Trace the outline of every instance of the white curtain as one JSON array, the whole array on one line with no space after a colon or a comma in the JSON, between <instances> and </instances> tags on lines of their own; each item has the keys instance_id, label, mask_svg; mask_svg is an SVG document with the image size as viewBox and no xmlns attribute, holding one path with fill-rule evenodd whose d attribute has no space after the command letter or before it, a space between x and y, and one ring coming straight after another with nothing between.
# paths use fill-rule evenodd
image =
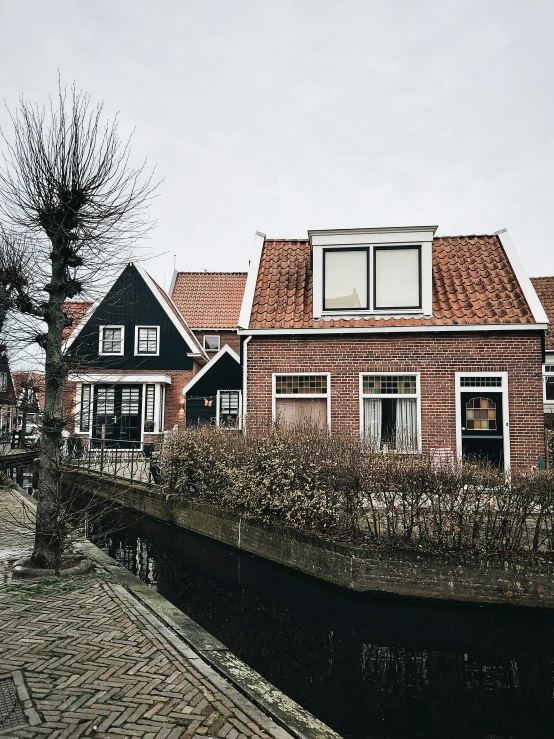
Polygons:
<instances>
[{"instance_id":1,"label":"white curtain","mask_svg":"<svg viewBox=\"0 0 554 739\"><path fill-rule=\"evenodd\" d=\"M380 399L364 399L364 434L366 442L370 443L375 449L380 450L381 446L382 414L382 404Z\"/></svg>"},{"instance_id":2,"label":"white curtain","mask_svg":"<svg viewBox=\"0 0 554 739\"><path fill-rule=\"evenodd\" d=\"M396 450L400 452L409 452L418 450L417 420L417 403L416 399L397 399L396 404Z\"/></svg>"}]
</instances>

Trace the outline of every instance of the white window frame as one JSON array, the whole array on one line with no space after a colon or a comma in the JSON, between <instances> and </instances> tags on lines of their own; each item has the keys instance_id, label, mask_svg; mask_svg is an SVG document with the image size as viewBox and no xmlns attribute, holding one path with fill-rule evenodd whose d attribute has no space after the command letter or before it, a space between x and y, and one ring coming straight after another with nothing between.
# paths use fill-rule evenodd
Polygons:
<instances>
[{"instance_id":1,"label":"white window frame","mask_svg":"<svg viewBox=\"0 0 554 739\"><path fill-rule=\"evenodd\" d=\"M543 403L551 414L554 408L554 400L546 399L546 381L548 377L554 378L554 372L545 370L547 366L554 366L554 360L543 363Z\"/></svg>"},{"instance_id":2,"label":"white window frame","mask_svg":"<svg viewBox=\"0 0 554 739\"><path fill-rule=\"evenodd\" d=\"M135 329L134 352L135 356L145 357L154 356L159 356L160 352L160 326L152 325L136 325ZM156 329L156 352L139 352L139 333L140 329Z\"/></svg>"},{"instance_id":3,"label":"white window frame","mask_svg":"<svg viewBox=\"0 0 554 739\"><path fill-rule=\"evenodd\" d=\"M379 453L400 454L405 455L422 453L422 426L421 403L421 372L411 370L390 372L374 370L376 371L367 371L359 373L359 413L360 435L361 439L364 439L364 410L363 403L364 399L416 399L416 413L418 445L417 449L403 452L397 452L396 450L382 451ZM416 394L364 394L363 389L363 379L370 376L415 376L416 380Z\"/></svg>"},{"instance_id":4,"label":"white window frame","mask_svg":"<svg viewBox=\"0 0 554 739\"><path fill-rule=\"evenodd\" d=\"M461 387L461 378L466 377L501 377L501 387L487 387L482 389L492 392L502 393L502 404L504 431L503 435L504 471L509 471L511 465L510 444L509 399L508 372L455 372L455 417L456 439L456 452L458 460L462 461L462 439L461 416L461 392L470 392L479 390L479 386L471 387Z\"/></svg>"},{"instance_id":5,"label":"white window frame","mask_svg":"<svg viewBox=\"0 0 554 739\"><path fill-rule=\"evenodd\" d=\"M216 399L216 426L224 430L234 431L237 430L242 430L242 391L239 389L229 389L225 390L217 390ZM238 424L236 427L220 426L220 393L238 393L239 397L238 420Z\"/></svg>"},{"instance_id":6,"label":"white window frame","mask_svg":"<svg viewBox=\"0 0 554 739\"><path fill-rule=\"evenodd\" d=\"M323 398L327 400L327 431L331 431L331 372L274 372L272 375L272 423L276 423L276 403L277 399L296 399L300 398L305 399L321 399ZM325 376L327 379L327 392L315 394L299 394L301 393L290 394L276 393L276 376Z\"/></svg>"},{"instance_id":7,"label":"white window frame","mask_svg":"<svg viewBox=\"0 0 554 739\"><path fill-rule=\"evenodd\" d=\"M125 347L125 325L109 325L103 325L99 326L99 356L123 356ZM121 351L117 352L103 352L103 338L105 329L121 329Z\"/></svg>"},{"instance_id":8,"label":"white window frame","mask_svg":"<svg viewBox=\"0 0 554 739\"><path fill-rule=\"evenodd\" d=\"M220 335L204 335L203 340L203 347L206 352L216 352L220 351L221 347L221 339ZM217 339L218 341L218 345L217 349L208 349L206 346L206 339Z\"/></svg>"},{"instance_id":9,"label":"white window frame","mask_svg":"<svg viewBox=\"0 0 554 739\"><path fill-rule=\"evenodd\" d=\"M92 438L93 414L94 395L95 389L95 384L86 382L78 382L76 386L75 405L76 410L74 418L75 423L74 434L86 438ZM91 389L89 414L89 430L85 432L80 430L82 409L82 389L83 385L89 385Z\"/></svg>"},{"instance_id":10,"label":"white window frame","mask_svg":"<svg viewBox=\"0 0 554 739\"><path fill-rule=\"evenodd\" d=\"M368 316L375 315L416 315L433 316L432 269L432 245L436 226L349 230L308 231L312 250L313 278L313 318L329 317L338 320L341 316L350 317L354 315ZM421 307L417 309L402 308L374 309L375 294L374 265L375 248L384 247L399 248L420 246L420 277ZM325 249L344 249L348 251L353 248L367 248L369 252L370 275L369 280L369 310L360 309L324 310L323 262Z\"/></svg>"}]
</instances>

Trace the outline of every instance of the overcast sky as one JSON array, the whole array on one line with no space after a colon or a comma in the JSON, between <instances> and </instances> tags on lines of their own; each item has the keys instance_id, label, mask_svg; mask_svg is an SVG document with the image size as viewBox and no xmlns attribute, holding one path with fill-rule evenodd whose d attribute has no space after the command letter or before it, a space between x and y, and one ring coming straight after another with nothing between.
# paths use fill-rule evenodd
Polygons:
<instances>
[{"instance_id":1,"label":"overcast sky","mask_svg":"<svg viewBox=\"0 0 554 739\"><path fill-rule=\"evenodd\" d=\"M180 270L246 270L255 230L273 237L305 237L308 229L437 224L442 235L482 233L508 228L530 275L554 274L550 227L553 202L554 100L553 2L528 1L316 0L157 0L0 0L0 91L9 108L15 108L19 94L42 104L56 91L58 70L66 84L74 81L111 115L119 111L124 133L135 127L134 155L155 164L163 183L151 214L159 222L148 246L155 257L145 267L167 287L173 270L173 253ZM0 124L9 135L9 120L2 109Z\"/></svg>"}]
</instances>

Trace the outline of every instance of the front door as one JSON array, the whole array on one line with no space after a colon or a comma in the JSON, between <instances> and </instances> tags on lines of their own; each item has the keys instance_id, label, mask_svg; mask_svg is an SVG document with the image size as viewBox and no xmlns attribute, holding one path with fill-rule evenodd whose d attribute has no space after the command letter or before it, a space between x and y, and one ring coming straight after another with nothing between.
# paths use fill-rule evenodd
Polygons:
<instances>
[{"instance_id":1,"label":"front door","mask_svg":"<svg viewBox=\"0 0 554 739\"><path fill-rule=\"evenodd\" d=\"M461 392L461 421L462 455L464 460L475 461L488 461L500 469L504 469L504 430L502 406L503 393L495 392L487 392L488 388L482 388L471 392Z\"/></svg>"},{"instance_id":2,"label":"front door","mask_svg":"<svg viewBox=\"0 0 554 739\"><path fill-rule=\"evenodd\" d=\"M92 439L94 445L98 446L103 442L106 447L130 448L139 446L141 442L141 405L142 385L96 385L94 397Z\"/></svg>"}]
</instances>

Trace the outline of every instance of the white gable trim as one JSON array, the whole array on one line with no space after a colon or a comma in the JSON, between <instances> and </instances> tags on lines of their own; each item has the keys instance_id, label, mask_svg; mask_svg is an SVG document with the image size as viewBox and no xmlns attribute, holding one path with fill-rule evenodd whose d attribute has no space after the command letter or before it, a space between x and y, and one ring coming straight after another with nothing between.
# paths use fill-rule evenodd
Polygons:
<instances>
[{"instance_id":1,"label":"white gable trim","mask_svg":"<svg viewBox=\"0 0 554 739\"><path fill-rule=\"evenodd\" d=\"M170 285L168 294L173 303L173 301L172 296L175 285L176 279L177 279L178 271L174 269Z\"/></svg>"},{"instance_id":2,"label":"white gable trim","mask_svg":"<svg viewBox=\"0 0 554 739\"><path fill-rule=\"evenodd\" d=\"M145 383L152 384L159 383L167 385L172 385L172 379L170 375L162 374L134 373L81 373L75 372L68 375L68 382L95 384L105 384L110 385L120 383Z\"/></svg>"},{"instance_id":3,"label":"white gable trim","mask_svg":"<svg viewBox=\"0 0 554 739\"><path fill-rule=\"evenodd\" d=\"M255 237L253 251L249 266L247 279L244 292L238 323L239 328L248 328L249 326L256 285L263 248L265 240L265 234L256 231Z\"/></svg>"},{"instance_id":4,"label":"white gable trim","mask_svg":"<svg viewBox=\"0 0 554 739\"><path fill-rule=\"evenodd\" d=\"M184 327L179 321L162 296L157 286L152 279L140 264L133 264L146 283L173 324L187 344L190 350L193 354L197 355L199 349L202 356L207 358L202 348L192 335L187 332Z\"/></svg>"},{"instance_id":5,"label":"white gable trim","mask_svg":"<svg viewBox=\"0 0 554 739\"><path fill-rule=\"evenodd\" d=\"M185 396L196 383L199 380L203 377L224 354L229 354L240 366L240 356L226 343L211 359L208 363L204 365L200 371L194 375L188 383L184 387L182 392Z\"/></svg>"},{"instance_id":6,"label":"white gable trim","mask_svg":"<svg viewBox=\"0 0 554 739\"><path fill-rule=\"evenodd\" d=\"M537 323L549 323L548 318L533 285L526 272L507 229L496 232L496 233L502 245L514 272L534 318Z\"/></svg>"}]
</instances>

